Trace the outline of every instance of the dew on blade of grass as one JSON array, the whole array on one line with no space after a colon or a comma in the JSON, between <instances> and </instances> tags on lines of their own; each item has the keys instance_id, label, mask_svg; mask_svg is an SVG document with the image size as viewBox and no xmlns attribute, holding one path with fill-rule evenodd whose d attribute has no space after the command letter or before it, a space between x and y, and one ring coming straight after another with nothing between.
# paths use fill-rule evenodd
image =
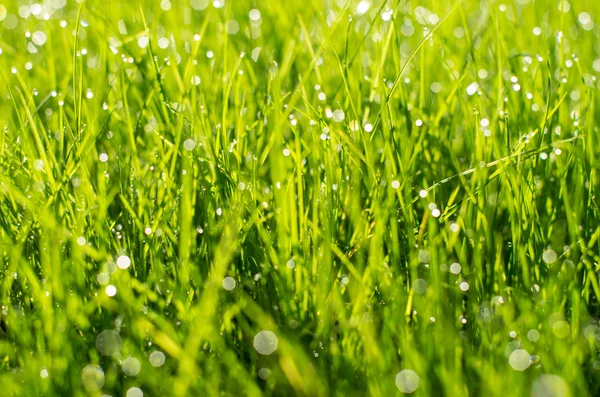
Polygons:
<instances>
[{"instance_id":1,"label":"dew on blade of grass","mask_svg":"<svg viewBox=\"0 0 600 397\"><path fill-rule=\"evenodd\" d=\"M527 369L531 364L530 355L528 352L522 349L515 349L511 354L509 358L509 363L512 368L517 371L523 371Z\"/></svg>"},{"instance_id":2,"label":"dew on blade of grass","mask_svg":"<svg viewBox=\"0 0 600 397\"><path fill-rule=\"evenodd\" d=\"M164 353L160 351L153 351L149 356L149 361L151 365L155 367L159 367L163 365L166 361L166 357Z\"/></svg>"},{"instance_id":3,"label":"dew on blade of grass","mask_svg":"<svg viewBox=\"0 0 600 397\"><path fill-rule=\"evenodd\" d=\"M257 9L252 9L251 11L250 9L249 16L250 20L255 21L259 21L261 18L261 12Z\"/></svg>"},{"instance_id":4,"label":"dew on blade of grass","mask_svg":"<svg viewBox=\"0 0 600 397\"><path fill-rule=\"evenodd\" d=\"M427 250L420 250L418 254L419 261L422 263L429 263L429 262L431 258L430 252Z\"/></svg>"},{"instance_id":5,"label":"dew on blade of grass","mask_svg":"<svg viewBox=\"0 0 600 397\"><path fill-rule=\"evenodd\" d=\"M343 111L344 110L338 109L334 111L333 112L332 116L334 121L338 122L342 122L345 118L345 115Z\"/></svg>"},{"instance_id":6,"label":"dew on blade of grass","mask_svg":"<svg viewBox=\"0 0 600 397\"><path fill-rule=\"evenodd\" d=\"M342 275L340 282L341 286L347 286L350 280L348 276L344 274L345 275Z\"/></svg>"},{"instance_id":7,"label":"dew on blade of grass","mask_svg":"<svg viewBox=\"0 0 600 397\"><path fill-rule=\"evenodd\" d=\"M191 6L194 10L201 11L207 8L209 4L210 1L208 0L190 0L190 4Z\"/></svg>"},{"instance_id":8,"label":"dew on blade of grass","mask_svg":"<svg viewBox=\"0 0 600 397\"><path fill-rule=\"evenodd\" d=\"M169 45L169 39L163 37L158 40L158 47L162 49L166 49Z\"/></svg>"},{"instance_id":9,"label":"dew on blade of grass","mask_svg":"<svg viewBox=\"0 0 600 397\"><path fill-rule=\"evenodd\" d=\"M45 33L41 31L37 31L33 33L32 37L32 41L35 45L40 46L41 46L44 44L45 44L47 38Z\"/></svg>"},{"instance_id":10,"label":"dew on blade of grass","mask_svg":"<svg viewBox=\"0 0 600 397\"><path fill-rule=\"evenodd\" d=\"M82 383L84 387L87 391L93 392L98 391L104 386L105 381L105 377L104 372L100 366L91 364L82 369Z\"/></svg>"},{"instance_id":11,"label":"dew on blade of grass","mask_svg":"<svg viewBox=\"0 0 600 397\"><path fill-rule=\"evenodd\" d=\"M193 151L196 146L196 144L194 140L190 138L189 138L184 141L183 146L186 151Z\"/></svg>"},{"instance_id":12,"label":"dew on blade of grass","mask_svg":"<svg viewBox=\"0 0 600 397\"><path fill-rule=\"evenodd\" d=\"M293 258L291 258L287 261L286 266L290 269L294 269L296 265L296 264Z\"/></svg>"},{"instance_id":13,"label":"dew on blade of grass","mask_svg":"<svg viewBox=\"0 0 600 397\"><path fill-rule=\"evenodd\" d=\"M42 368L40 372L40 377L44 379L47 378L48 378L49 374L47 369L46 368Z\"/></svg>"},{"instance_id":14,"label":"dew on blade of grass","mask_svg":"<svg viewBox=\"0 0 600 397\"><path fill-rule=\"evenodd\" d=\"M97 335L96 342L96 347L101 354L107 356L111 356L116 353L120 352L122 345L122 340L120 336L116 331L112 330L106 330Z\"/></svg>"},{"instance_id":15,"label":"dew on blade of grass","mask_svg":"<svg viewBox=\"0 0 600 397\"><path fill-rule=\"evenodd\" d=\"M356 11L357 15L362 15L366 13L369 9L370 7L370 3L367 1L363 0L359 2L356 8Z\"/></svg>"},{"instance_id":16,"label":"dew on blade of grass","mask_svg":"<svg viewBox=\"0 0 600 397\"><path fill-rule=\"evenodd\" d=\"M462 282L461 281L460 286L461 291L465 292L469 290L470 287L468 282Z\"/></svg>"},{"instance_id":17,"label":"dew on blade of grass","mask_svg":"<svg viewBox=\"0 0 600 397\"><path fill-rule=\"evenodd\" d=\"M97 280L100 285L106 285L110 281L110 277L108 273L104 272L102 272L97 275Z\"/></svg>"},{"instance_id":18,"label":"dew on blade of grass","mask_svg":"<svg viewBox=\"0 0 600 397\"><path fill-rule=\"evenodd\" d=\"M466 89L466 91L469 96L473 96L477 91L479 88L479 84L476 82L472 82Z\"/></svg>"},{"instance_id":19,"label":"dew on blade of grass","mask_svg":"<svg viewBox=\"0 0 600 397\"><path fill-rule=\"evenodd\" d=\"M109 285L105 288L105 292L109 297L113 297L116 295L117 291L116 287L113 285Z\"/></svg>"},{"instance_id":20,"label":"dew on blade of grass","mask_svg":"<svg viewBox=\"0 0 600 397\"><path fill-rule=\"evenodd\" d=\"M276 351L278 344L278 339L276 335L272 332L267 330L263 330L258 333L254 338L253 345L257 352L262 355L269 355Z\"/></svg>"},{"instance_id":21,"label":"dew on blade of grass","mask_svg":"<svg viewBox=\"0 0 600 397\"><path fill-rule=\"evenodd\" d=\"M558 5L558 9L564 13L568 13L570 10L571 6L569 2L565 0L559 0Z\"/></svg>"},{"instance_id":22,"label":"dew on blade of grass","mask_svg":"<svg viewBox=\"0 0 600 397\"><path fill-rule=\"evenodd\" d=\"M459 263L455 262L451 264L450 268L450 272L454 274L458 274L461 272L462 268L462 267Z\"/></svg>"},{"instance_id":23,"label":"dew on blade of grass","mask_svg":"<svg viewBox=\"0 0 600 397\"><path fill-rule=\"evenodd\" d=\"M141 366L140 362L136 358L130 357L129 357L123 361L122 365L122 369L124 373L128 376L135 376L140 372Z\"/></svg>"},{"instance_id":24,"label":"dew on blade of grass","mask_svg":"<svg viewBox=\"0 0 600 397\"><path fill-rule=\"evenodd\" d=\"M409 394L414 392L418 388L420 380L419 376L418 376L414 370L406 369L401 371L396 375L395 382L396 386L402 393Z\"/></svg>"},{"instance_id":25,"label":"dew on blade of grass","mask_svg":"<svg viewBox=\"0 0 600 397\"><path fill-rule=\"evenodd\" d=\"M527 334L527 338L532 342L537 342L540 338L540 332L535 329L530 329Z\"/></svg>"},{"instance_id":26,"label":"dew on blade of grass","mask_svg":"<svg viewBox=\"0 0 600 397\"><path fill-rule=\"evenodd\" d=\"M531 397L566 397L570 395L568 384L560 376L552 374L542 374L533 381L531 388Z\"/></svg>"},{"instance_id":27,"label":"dew on blade of grass","mask_svg":"<svg viewBox=\"0 0 600 397\"><path fill-rule=\"evenodd\" d=\"M235 20L229 20L226 24L226 30L229 35L234 35L238 33L239 31L239 23Z\"/></svg>"},{"instance_id":28,"label":"dew on blade of grass","mask_svg":"<svg viewBox=\"0 0 600 397\"><path fill-rule=\"evenodd\" d=\"M423 294L426 292L427 288L427 283L424 279L420 278L418 279L417 279L413 282L412 287L415 293L418 294Z\"/></svg>"},{"instance_id":29,"label":"dew on blade of grass","mask_svg":"<svg viewBox=\"0 0 600 397\"><path fill-rule=\"evenodd\" d=\"M542 258L545 263L550 264L554 263L557 259L557 255L556 252L550 249L544 252Z\"/></svg>"},{"instance_id":30,"label":"dew on blade of grass","mask_svg":"<svg viewBox=\"0 0 600 397\"><path fill-rule=\"evenodd\" d=\"M130 267L131 263L131 261L129 257L125 255L121 255L123 256L119 256L116 261L117 267L121 269L126 269Z\"/></svg>"},{"instance_id":31,"label":"dew on blade of grass","mask_svg":"<svg viewBox=\"0 0 600 397\"><path fill-rule=\"evenodd\" d=\"M269 369L265 368L261 368L258 372L258 376L263 380L267 380L270 376L271 375L271 371Z\"/></svg>"},{"instance_id":32,"label":"dew on blade of grass","mask_svg":"<svg viewBox=\"0 0 600 397\"><path fill-rule=\"evenodd\" d=\"M149 39L147 35L142 35L144 36L140 36L137 41L139 47L142 48L146 48L149 42Z\"/></svg>"},{"instance_id":33,"label":"dew on blade of grass","mask_svg":"<svg viewBox=\"0 0 600 397\"><path fill-rule=\"evenodd\" d=\"M236 286L236 282L234 278L232 277L225 277L222 282L222 287L226 290L230 291L234 289Z\"/></svg>"},{"instance_id":34,"label":"dew on blade of grass","mask_svg":"<svg viewBox=\"0 0 600 397\"><path fill-rule=\"evenodd\" d=\"M140 388L136 387L132 387L127 390L126 397L143 397L144 393L143 392Z\"/></svg>"},{"instance_id":35,"label":"dew on blade of grass","mask_svg":"<svg viewBox=\"0 0 600 397\"><path fill-rule=\"evenodd\" d=\"M559 339L563 339L570 335L570 326L568 322L564 321L556 321L552 326L552 330L555 337Z\"/></svg>"}]
</instances>

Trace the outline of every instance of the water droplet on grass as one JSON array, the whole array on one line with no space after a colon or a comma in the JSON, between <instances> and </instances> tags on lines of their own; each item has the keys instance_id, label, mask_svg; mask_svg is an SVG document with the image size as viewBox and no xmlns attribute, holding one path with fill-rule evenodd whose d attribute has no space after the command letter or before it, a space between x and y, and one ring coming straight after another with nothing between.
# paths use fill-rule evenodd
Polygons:
<instances>
[{"instance_id":1,"label":"water droplet on grass","mask_svg":"<svg viewBox=\"0 0 600 397\"><path fill-rule=\"evenodd\" d=\"M111 356L116 353L120 352L122 345L122 340L120 336L116 331L112 330L106 330L97 335L96 342L96 346L99 352L103 355L107 356Z\"/></svg>"},{"instance_id":2,"label":"water droplet on grass","mask_svg":"<svg viewBox=\"0 0 600 397\"><path fill-rule=\"evenodd\" d=\"M426 292L427 288L427 283L424 279L420 278L416 280L415 280L412 285L413 289L416 294L423 294Z\"/></svg>"},{"instance_id":3,"label":"water droplet on grass","mask_svg":"<svg viewBox=\"0 0 600 397\"><path fill-rule=\"evenodd\" d=\"M477 91L479 87L479 86L477 82L473 82L467 87L466 91L469 96L470 96L474 95Z\"/></svg>"},{"instance_id":4,"label":"water droplet on grass","mask_svg":"<svg viewBox=\"0 0 600 397\"><path fill-rule=\"evenodd\" d=\"M334 111L333 112L332 116L334 121L338 122L342 122L345 118L345 115L343 111L344 110L338 109Z\"/></svg>"},{"instance_id":5,"label":"water droplet on grass","mask_svg":"<svg viewBox=\"0 0 600 397\"><path fill-rule=\"evenodd\" d=\"M531 361L530 360L530 354L526 351L522 349L515 349L511 354L509 358L509 363L512 368L517 371L523 371L527 369L530 365Z\"/></svg>"},{"instance_id":6,"label":"water droplet on grass","mask_svg":"<svg viewBox=\"0 0 600 397\"><path fill-rule=\"evenodd\" d=\"M190 139L185 140L183 144L184 149L188 151L193 151L196 145L195 141L193 139L189 138Z\"/></svg>"},{"instance_id":7,"label":"water droplet on grass","mask_svg":"<svg viewBox=\"0 0 600 397\"><path fill-rule=\"evenodd\" d=\"M249 16L250 20L255 21L257 21L261 19L261 12L257 9L252 9L251 11L250 9Z\"/></svg>"},{"instance_id":8,"label":"water droplet on grass","mask_svg":"<svg viewBox=\"0 0 600 397\"><path fill-rule=\"evenodd\" d=\"M33 33L32 37L32 41L35 45L40 46L41 46L44 44L45 44L47 38L45 33L40 31L37 31Z\"/></svg>"},{"instance_id":9,"label":"water droplet on grass","mask_svg":"<svg viewBox=\"0 0 600 397\"><path fill-rule=\"evenodd\" d=\"M359 2L356 8L356 12L358 15L362 15L364 14L368 11L370 7L370 3L367 1L364 0Z\"/></svg>"},{"instance_id":10,"label":"water droplet on grass","mask_svg":"<svg viewBox=\"0 0 600 397\"><path fill-rule=\"evenodd\" d=\"M158 44L159 48L164 49L166 49L169 45L169 41L168 39L163 37L158 40Z\"/></svg>"},{"instance_id":11,"label":"water droplet on grass","mask_svg":"<svg viewBox=\"0 0 600 397\"><path fill-rule=\"evenodd\" d=\"M222 285L224 289L229 291L233 290L236 286L236 282L234 278L230 277L225 277L222 282Z\"/></svg>"},{"instance_id":12,"label":"water droplet on grass","mask_svg":"<svg viewBox=\"0 0 600 397\"><path fill-rule=\"evenodd\" d=\"M110 297L112 297L116 295L117 291L116 287L113 285L108 285L105 290L105 293Z\"/></svg>"},{"instance_id":13,"label":"water droplet on grass","mask_svg":"<svg viewBox=\"0 0 600 397\"><path fill-rule=\"evenodd\" d=\"M397 374L395 379L395 383L400 392L404 393L409 394L413 392L417 389L419 385L420 379L416 372L412 370L407 369L401 371Z\"/></svg>"},{"instance_id":14,"label":"water droplet on grass","mask_svg":"<svg viewBox=\"0 0 600 397\"><path fill-rule=\"evenodd\" d=\"M126 269L130 267L131 263L131 261L129 257L124 255L120 256L119 256L116 261L117 266L121 269Z\"/></svg>"},{"instance_id":15,"label":"water droplet on grass","mask_svg":"<svg viewBox=\"0 0 600 397\"><path fill-rule=\"evenodd\" d=\"M110 277L108 273L104 272L102 272L97 275L97 280L100 285L106 285L110 281Z\"/></svg>"},{"instance_id":16,"label":"water droplet on grass","mask_svg":"<svg viewBox=\"0 0 600 397\"><path fill-rule=\"evenodd\" d=\"M532 384L531 393L531 397L566 397L570 394L568 385L560 376L552 374L541 374Z\"/></svg>"},{"instance_id":17,"label":"water droplet on grass","mask_svg":"<svg viewBox=\"0 0 600 397\"><path fill-rule=\"evenodd\" d=\"M124 373L128 376L135 376L140 372L141 366L140 362L136 358L130 357L129 357L123 361L122 365L122 369Z\"/></svg>"},{"instance_id":18,"label":"water droplet on grass","mask_svg":"<svg viewBox=\"0 0 600 397\"><path fill-rule=\"evenodd\" d=\"M126 397L143 397L143 393L141 389L137 387L133 387L127 390Z\"/></svg>"},{"instance_id":19,"label":"water droplet on grass","mask_svg":"<svg viewBox=\"0 0 600 397\"><path fill-rule=\"evenodd\" d=\"M431 84L430 89L433 93L437 93L441 92L441 91L443 87L442 86L439 82L435 82Z\"/></svg>"},{"instance_id":20,"label":"water droplet on grass","mask_svg":"<svg viewBox=\"0 0 600 397\"><path fill-rule=\"evenodd\" d=\"M104 373L101 367L97 365L90 364L82 370L82 383L85 389L89 391L97 391L101 389L104 385L105 379Z\"/></svg>"},{"instance_id":21,"label":"water droplet on grass","mask_svg":"<svg viewBox=\"0 0 600 397\"><path fill-rule=\"evenodd\" d=\"M209 4L209 0L190 0L190 4L193 9L199 11L203 10L207 8Z\"/></svg>"},{"instance_id":22,"label":"water droplet on grass","mask_svg":"<svg viewBox=\"0 0 600 397\"><path fill-rule=\"evenodd\" d=\"M226 29L228 34L233 35L237 34L239 31L239 23L235 20L229 20L226 24Z\"/></svg>"},{"instance_id":23,"label":"water droplet on grass","mask_svg":"<svg viewBox=\"0 0 600 397\"><path fill-rule=\"evenodd\" d=\"M269 355L276 351L278 344L278 338L274 333L270 331L265 330L260 332L254 337L253 345L259 354L265 355Z\"/></svg>"},{"instance_id":24,"label":"water droplet on grass","mask_svg":"<svg viewBox=\"0 0 600 397\"><path fill-rule=\"evenodd\" d=\"M269 378L271 374L271 372L269 369L265 368L261 368L258 372L258 376L262 379L265 380Z\"/></svg>"},{"instance_id":25,"label":"water droplet on grass","mask_svg":"<svg viewBox=\"0 0 600 397\"><path fill-rule=\"evenodd\" d=\"M166 358L165 354L160 351L155 351L150 354L149 359L149 361L153 367L158 367L162 366L165 362Z\"/></svg>"},{"instance_id":26,"label":"water droplet on grass","mask_svg":"<svg viewBox=\"0 0 600 397\"><path fill-rule=\"evenodd\" d=\"M550 249L544 252L542 257L543 261L547 263L547 264L551 264L555 262L557 260L557 256L556 252Z\"/></svg>"},{"instance_id":27,"label":"water droplet on grass","mask_svg":"<svg viewBox=\"0 0 600 397\"><path fill-rule=\"evenodd\" d=\"M536 329L532 329L528 331L527 336L527 337L530 341L535 342L539 340L540 338L540 333Z\"/></svg>"},{"instance_id":28,"label":"water droplet on grass","mask_svg":"<svg viewBox=\"0 0 600 397\"><path fill-rule=\"evenodd\" d=\"M450 268L450 272L454 274L459 274L461 271L462 267L459 263L455 262L456 263L451 264Z\"/></svg>"}]
</instances>

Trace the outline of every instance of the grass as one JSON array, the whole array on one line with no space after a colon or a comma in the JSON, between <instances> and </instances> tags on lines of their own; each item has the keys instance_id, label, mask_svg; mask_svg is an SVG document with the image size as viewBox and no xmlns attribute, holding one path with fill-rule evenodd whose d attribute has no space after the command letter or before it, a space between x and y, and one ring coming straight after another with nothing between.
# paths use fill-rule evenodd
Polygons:
<instances>
[{"instance_id":1,"label":"grass","mask_svg":"<svg viewBox=\"0 0 600 397\"><path fill-rule=\"evenodd\" d=\"M600 3L595 1L528 0L442 2L430 0L319 1L95 1L5 1L0 10L0 266L0 387L4 396L290 396L389 396L410 392L417 396L591 396L600 394L599 209L597 204L600 158L598 97L600 66Z\"/></svg>"}]
</instances>

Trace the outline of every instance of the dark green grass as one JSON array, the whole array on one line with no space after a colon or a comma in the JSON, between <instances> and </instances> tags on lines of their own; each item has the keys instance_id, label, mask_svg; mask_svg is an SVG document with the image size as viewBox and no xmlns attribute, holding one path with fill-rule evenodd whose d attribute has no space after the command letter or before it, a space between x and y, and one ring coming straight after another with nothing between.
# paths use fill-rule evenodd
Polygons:
<instances>
[{"instance_id":1,"label":"dark green grass","mask_svg":"<svg viewBox=\"0 0 600 397\"><path fill-rule=\"evenodd\" d=\"M598 100L600 65L600 2L574 0L558 9L562 0L440 2L424 0L376 0L362 16L355 1L230 1L218 8L204 0L124 1L47 2L58 8L44 21L45 8L10 0L0 7L0 127L0 376L0 394L10 396L125 396L143 396L290 395L391 396L406 389L395 377L404 369L420 377L414 396L592 396L600 394L598 278L600 215L596 200L600 152ZM116 330L123 344L107 357L97 346L98 335L107 330ZM254 337L264 329L276 334L277 350L262 356L254 346ZM164 366L153 366L149 355L156 350L165 354ZM115 266L118 256L130 257L131 266L123 270ZM129 356L142 364L138 374L131 373Z\"/></svg>"}]
</instances>

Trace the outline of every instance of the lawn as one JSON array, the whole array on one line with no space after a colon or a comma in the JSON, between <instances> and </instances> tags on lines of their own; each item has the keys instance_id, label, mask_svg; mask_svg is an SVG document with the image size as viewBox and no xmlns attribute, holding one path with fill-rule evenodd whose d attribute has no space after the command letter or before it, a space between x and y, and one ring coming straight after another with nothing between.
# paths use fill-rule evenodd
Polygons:
<instances>
[{"instance_id":1,"label":"lawn","mask_svg":"<svg viewBox=\"0 0 600 397\"><path fill-rule=\"evenodd\" d=\"M0 396L396 396L481 396L582 397L600 395L600 211L597 201L600 161L600 2L595 0L261 0L0 0Z\"/></svg>"}]
</instances>

